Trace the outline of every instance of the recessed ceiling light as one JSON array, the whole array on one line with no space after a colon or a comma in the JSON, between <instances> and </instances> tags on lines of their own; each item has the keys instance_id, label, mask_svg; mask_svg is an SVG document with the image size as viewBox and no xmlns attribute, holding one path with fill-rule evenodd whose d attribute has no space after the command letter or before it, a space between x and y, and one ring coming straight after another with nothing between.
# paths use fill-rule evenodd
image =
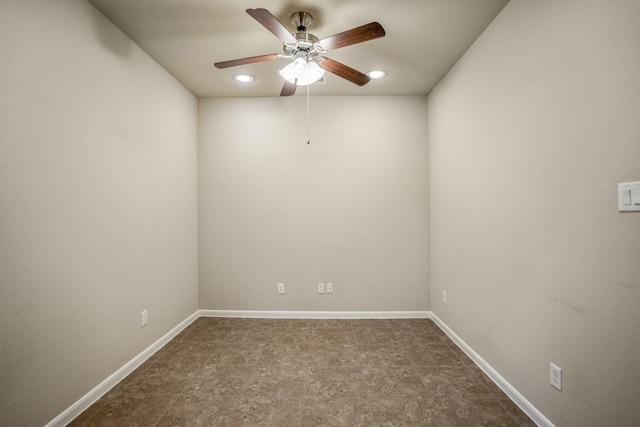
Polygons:
<instances>
[{"instance_id":1,"label":"recessed ceiling light","mask_svg":"<svg viewBox=\"0 0 640 427\"><path fill-rule=\"evenodd\" d=\"M367 75L372 79L380 79L384 77L385 77L386 73L384 71L380 70L374 70L367 73Z\"/></svg>"},{"instance_id":2,"label":"recessed ceiling light","mask_svg":"<svg viewBox=\"0 0 640 427\"><path fill-rule=\"evenodd\" d=\"M239 75L234 76L234 80L237 82L242 83L250 83L254 81L254 79L252 76L248 75L241 74Z\"/></svg>"}]
</instances>

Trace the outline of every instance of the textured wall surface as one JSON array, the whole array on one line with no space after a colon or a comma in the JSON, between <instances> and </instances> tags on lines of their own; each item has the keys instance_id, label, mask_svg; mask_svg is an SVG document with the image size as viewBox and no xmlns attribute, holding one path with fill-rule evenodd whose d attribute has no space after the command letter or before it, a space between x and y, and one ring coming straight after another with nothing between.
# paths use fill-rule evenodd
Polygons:
<instances>
[{"instance_id":1,"label":"textured wall surface","mask_svg":"<svg viewBox=\"0 0 640 427\"><path fill-rule=\"evenodd\" d=\"M430 180L431 184L432 310L557 426L639 425L640 413L636 400L640 378L640 214L617 212L617 183L640 180L640 48L640 4L636 1L511 1L429 97ZM561 393L549 385L549 362L563 368L563 389ZM442 291L448 292L448 304L441 304Z\"/></svg>"},{"instance_id":2,"label":"textured wall surface","mask_svg":"<svg viewBox=\"0 0 640 427\"><path fill-rule=\"evenodd\" d=\"M307 145L306 97L290 98L206 99L199 102L199 160L200 300L202 309L289 310L429 310L428 198L426 97L311 97L311 144ZM333 282L334 295L318 295L316 285L321 282ZM276 295L277 282L285 282L287 294Z\"/></svg>"},{"instance_id":3,"label":"textured wall surface","mask_svg":"<svg viewBox=\"0 0 640 427\"><path fill-rule=\"evenodd\" d=\"M196 99L84 0L50 1L2 1L0 19L0 215L0 426L39 426L45 424L198 309L197 248ZM147 308L150 323L141 329L140 314Z\"/></svg>"}]
</instances>

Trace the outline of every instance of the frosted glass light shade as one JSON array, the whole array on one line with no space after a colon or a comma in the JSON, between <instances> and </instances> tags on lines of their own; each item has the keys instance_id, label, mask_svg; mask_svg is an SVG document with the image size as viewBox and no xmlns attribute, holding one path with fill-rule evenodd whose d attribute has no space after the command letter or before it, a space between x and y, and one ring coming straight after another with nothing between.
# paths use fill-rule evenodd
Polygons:
<instances>
[{"instance_id":1,"label":"frosted glass light shade","mask_svg":"<svg viewBox=\"0 0 640 427\"><path fill-rule=\"evenodd\" d=\"M302 58L298 58L290 63L282 69L279 72L282 77L289 82L302 86L308 85L316 82L324 76L325 70L320 67L314 62L307 62Z\"/></svg>"}]
</instances>

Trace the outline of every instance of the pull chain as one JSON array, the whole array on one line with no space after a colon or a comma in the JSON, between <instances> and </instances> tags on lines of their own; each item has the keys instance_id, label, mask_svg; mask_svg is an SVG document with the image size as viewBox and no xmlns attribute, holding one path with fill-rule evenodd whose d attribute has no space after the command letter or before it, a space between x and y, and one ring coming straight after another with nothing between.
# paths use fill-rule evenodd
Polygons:
<instances>
[{"instance_id":1,"label":"pull chain","mask_svg":"<svg viewBox=\"0 0 640 427\"><path fill-rule=\"evenodd\" d=\"M308 137L307 144L310 144L310 100L309 102L310 96L310 85L307 85L307 135Z\"/></svg>"}]
</instances>

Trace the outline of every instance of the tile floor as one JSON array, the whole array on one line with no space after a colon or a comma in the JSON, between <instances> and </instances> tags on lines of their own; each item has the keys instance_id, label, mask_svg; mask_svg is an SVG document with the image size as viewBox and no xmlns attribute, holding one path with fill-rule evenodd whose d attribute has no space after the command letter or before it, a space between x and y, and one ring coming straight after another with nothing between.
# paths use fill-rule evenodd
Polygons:
<instances>
[{"instance_id":1,"label":"tile floor","mask_svg":"<svg viewBox=\"0 0 640 427\"><path fill-rule=\"evenodd\" d=\"M68 425L77 427L98 426L363 426L536 426L430 319L340 320L200 318L108 393Z\"/></svg>"}]
</instances>

